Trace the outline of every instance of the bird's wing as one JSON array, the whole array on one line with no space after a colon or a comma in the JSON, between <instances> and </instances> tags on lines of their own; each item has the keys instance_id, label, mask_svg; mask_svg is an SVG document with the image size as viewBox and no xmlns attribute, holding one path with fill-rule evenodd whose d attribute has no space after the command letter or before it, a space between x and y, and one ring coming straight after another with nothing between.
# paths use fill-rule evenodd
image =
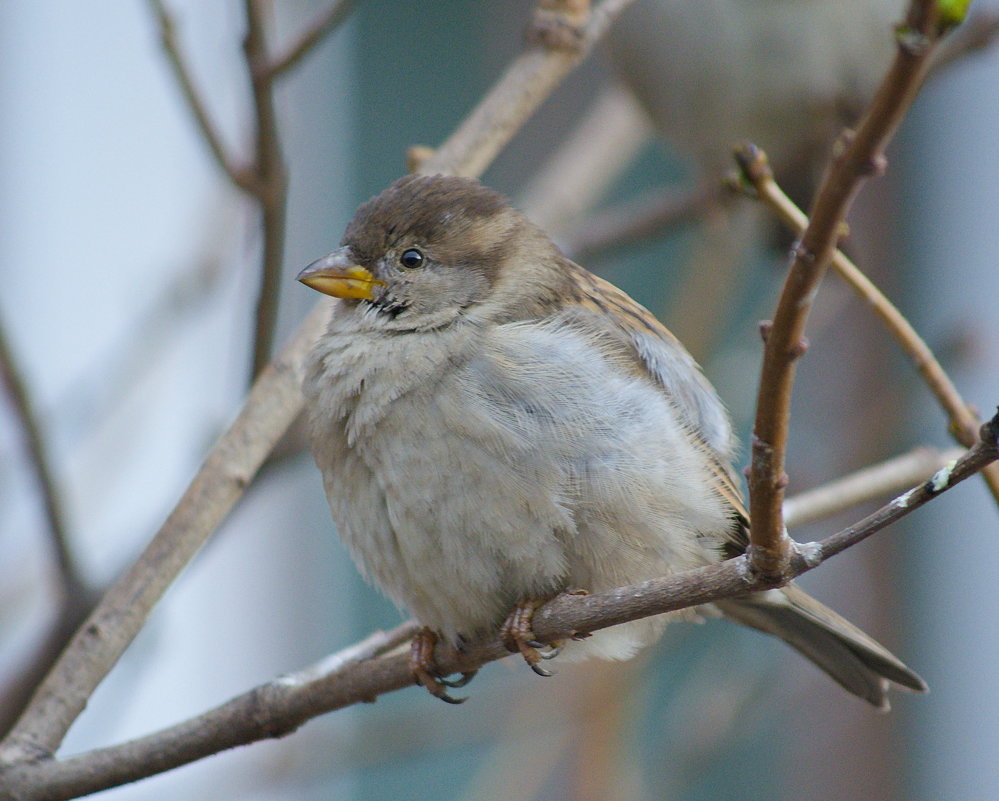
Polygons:
<instances>
[{"instance_id":1,"label":"bird's wing","mask_svg":"<svg viewBox=\"0 0 999 801\"><path fill-rule=\"evenodd\" d=\"M582 313L574 316L574 325L600 329L603 334L610 333L620 346L618 356L628 368L645 376L661 390L685 422L688 436L695 447L702 452L709 467L714 488L731 509L734 523L726 547L727 556L743 552L748 544L748 517L736 477L729 464L733 447L731 428L723 406L697 364L674 335L647 310L613 285L572 262L567 262L567 268L577 292L573 300Z\"/></svg>"}]
</instances>

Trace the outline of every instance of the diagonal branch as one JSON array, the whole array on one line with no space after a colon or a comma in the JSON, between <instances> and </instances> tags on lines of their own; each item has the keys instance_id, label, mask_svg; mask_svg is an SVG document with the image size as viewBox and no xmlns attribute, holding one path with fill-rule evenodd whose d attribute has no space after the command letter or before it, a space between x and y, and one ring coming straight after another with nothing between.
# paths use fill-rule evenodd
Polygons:
<instances>
[{"instance_id":1,"label":"diagonal branch","mask_svg":"<svg viewBox=\"0 0 999 801\"><path fill-rule=\"evenodd\" d=\"M228 153L216 128L209 116L203 100L194 83L189 67L182 55L177 41L173 17L167 10L162 0L146 0L159 23L161 42L189 110L196 122L203 139L208 146L217 164L233 184L249 192L253 181L251 171L246 167L237 164Z\"/></svg>"},{"instance_id":2,"label":"diagonal branch","mask_svg":"<svg viewBox=\"0 0 999 801\"><path fill-rule=\"evenodd\" d=\"M576 228L636 157L639 150L651 137L650 124L631 93L622 85L614 83L599 90L571 131L566 133L518 193L517 205L529 219L544 230L558 243L563 244L566 231Z\"/></svg>"},{"instance_id":3,"label":"diagonal branch","mask_svg":"<svg viewBox=\"0 0 999 801\"><path fill-rule=\"evenodd\" d=\"M0 319L0 384L4 389L21 429L27 451L29 468L37 485L46 521L46 531L54 557L57 579L55 618L23 668L0 686L0 734L5 733L23 710L34 688L48 671L72 634L96 603L96 593L87 586L71 550L63 514L59 491L48 460L42 427L37 417L31 395L6 336L2 319Z\"/></svg>"},{"instance_id":4,"label":"diagonal branch","mask_svg":"<svg viewBox=\"0 0 999 801\"><path fill-rule=\"evenodd\" d=\"M83 709L87 699L138 632L153 606L232 508L280 436L301 409L300 387L303 359L325 323L326 307L316 307L305 321L298 337L291 341L256 382L239 417L214 446L189 488L139 559L108 591L39 688L27 709L0 748L0 761L15 761L51 754L59 746L69 727Z\"/></svg>"},{"instance_id":5,"label":"diagonal branch","mask_svg":"<svg viewBox=\"0 0 999 801\"><path fill-rule=\"evenodd\" d=\"M305 56L327 36L339 27L347 19L357 0L336 0L312 20L296 41L289 45L283 53L273 58L267 69L268 78L272 81L296 66Z\"/></svg>"},{"instance_id":6,"label":"diagonal branch","mask_svg":"<svg viewBox=\"0 0 999 801\"><path fill-rule=\"evenodd\" d=\"M571 47L555 47L538 38L513 62L478 106L470 113L438 151L421 165L420 170L423 174L448 173L472 177L480 176L537 108L554 90L570 71L588 55L616 18L633 0L604 0L590 12L588 19L580 29L577 43Z\"/></svg>"},{"instance_id":7,"label":"diagonal branch","mask_svg":"<svg viewBox=\"0 0 999 801\"><path fill-rule=\"evenodd\" d=\"M772 323L764 327L765 346L758 393L752 444L752 462L750 474L751 565L765 575L779 575L791 554L791 544L783 527L782 508L786 483L785 462L792 390L797 362L808 346L803 333L812 301L841 233L843 220L864 178L885 170L884 150L917 92L940 32L935 0L911 0L905 23L896 31L897 55L856 131L847 133L836 146L836 153L823 178L810 214L810 224L797 245Z\"/></svg>"},{"instance_id":8,"label":"diagonal branch","mask_svg":"<svg viewBox=\"0 0 999 801\"><path fill-rule=\"evenodd\" d=\"M669 187L651 190L639 198L622 202L618 205L591 215L566 242L564 249L571 258L581 262L645 240L660 235L668 229L688 223L705 215L708 210L726 201L722 186L717 184L705 184L681 193Z\"/></svg>"},{"instance_id":9,"label":"diagonal branch","mask_svg":"<svg viewBox=\"0 0 999 801\"><path fill-rule=\"evenodd\" d=\"M318 715L358 703L374 701L380 695L413 685L408 653L373 657L412 634L416 624L408 623L388 635L377 633L347 654L342 653L300 673L275 679L196 717L134 741L85 753L65 760L46 760L10 766L0 777L0 799L16 787L18 801L60 801L159 773L233 747L264 739L285 736ZM782 577L769 578L752 569L745 555L711 566L587 596L563 594L536 610L531 625L539 641L552 642L641 618L781 586L911 512L999 458L999 413L982 428L982 441L923 483L919 484L858 523L819 542L806 544L795 550ZM500 637L494 636L459 651L438 645L434 660L443 673L468 672L509 654Z\"/></svg>"},{"instance_id":10,"label":"diagonal branch","mask_svg":"<svg viewBox=\"0 0 999 801\"><path fill-rule=\"evenodd\" d=\"M980 423L976 414L963 399L956 387L929 347L904 316L881 292L838 248L831 256L831 264L836 273L867 303L899 345L912 361L949 419L949 429L955 440L966 447L971 447L976 440ZM736 155L742 174L752 186L757 196L792 230L801 235L807 228L808 220L804 213L791 201L776 182L763 152L751 145L737 147ZM994 498L999 503L999 465L991 465L982 471L982 476Z\"/></svg>"},{"instance_id":11,"label":"diagonal branch","mask_svg":"<svg viewBox=\"0 0 999 801\"><path fill-rule=\"evenodd\" d=\"M793 528L824 518L858 505L887 495L927 479L950 462L957 460L963 454L963 449L955 448L942 452L932 448L918 447L907 453L864 468L809 490L798 493L785 502L783 512L787 527Z\"/></svg>"},{"instance_id":12,"label":"diagonal branch","mask_svg":"<svg viewBox=\"0 0 999 801\"><path fill-rule=\"evenodd\" d=\"M40 493L49 537L55 557L61 586L59 591L64 597L76 594L83 590L84 583L69 546L60 497L47 455L42 428L35 413L33 402L17 361L8 343L2 319L0 321L0 381L9 400L21 429L28 455L29 467Z\"/></svg>"},{"instance_id":13,"label":"diagonal branch","mask_svg":"<svg viewBox=\"0 0 999 801\"><path fill-rule=\"evenodd\" d=\"M156 536L132 568L112 587L38 689L30 705L0 747L0 765L28 761L51 755L59 747L67 730L85 706L88 697L134 639L155 603L230 511L274 446L302 409L301 385L302 361L320 334L328 313L328 302L320 300L269 368L262 371L234 424L225 432ZM489 130L474 126L477 136L466 123L433 157L435 171L468 174L472 162L484 170L495 153L495 142ZM494 89L468 117L479 118L487 107L489 117L510 133L526 120L522 105L507 92ZM608 28L608 15L623 8L627 0L606 0L594 12L585 38L591 43ZM538 50L533 45L519 56L507 72L524 71L517 64L536 64ZM553 91L557 82L545 81L545 94Z\"/></svg>"}]
</instances>

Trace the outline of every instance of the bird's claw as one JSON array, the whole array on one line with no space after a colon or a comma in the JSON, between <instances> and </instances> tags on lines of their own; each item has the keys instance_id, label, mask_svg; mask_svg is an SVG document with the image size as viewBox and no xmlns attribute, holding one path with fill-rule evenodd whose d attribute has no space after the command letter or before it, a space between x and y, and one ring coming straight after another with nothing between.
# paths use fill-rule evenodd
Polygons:
<instances>
[{"instance_id":1,"label":"bird's claw","mask_svg":"<svg viewBox=\"0 0 999 801\"><path fill-rule=\"evenodd\" d=\"M500 633L508 650L520 653L530 668L538 675L544 677L551 677L554 673L541 666L540 661L551 659L558 655L560 649L557 643L544 643L536 639L532 630L532 620L534 612L549 599L531 599L520 602L516 605L501 627Z\"/></svg>"},{"instance_id":2,"label":"bird's claw","mask_svg":"<svg viewBox=\"0 0 999 801\"><path fill-rule=\"evenodd\" d=\"M441 684L450 688L461 688L467 685L477 675L478 671L476 670L465 672L461 672L459 679L450 679L437 676L437 681Z\"/></svg>"},{"instance_id":3,"label":"bird's claw","mask_svg":"<svg viewBox=\"0 0 999 801\"><path fill-rule=\"evenodd\" d=\"M411 643L410 658L410 670L416 683L422 686L435 697L447 703L457 705L465 702L467 697L456 698L448 694L446 688L459 688L468 684L478 671L462 672L460 679L449 679L439 674L434 659L434 651L438 638L437 633L425 627L417 631Z\"/></svg>"}]
</instances>

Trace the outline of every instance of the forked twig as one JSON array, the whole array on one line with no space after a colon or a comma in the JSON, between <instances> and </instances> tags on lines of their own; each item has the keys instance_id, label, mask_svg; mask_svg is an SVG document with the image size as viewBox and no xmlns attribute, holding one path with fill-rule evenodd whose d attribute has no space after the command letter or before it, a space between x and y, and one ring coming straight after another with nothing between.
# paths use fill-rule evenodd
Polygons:
<instances>
[{"instance_id":1,"label":"forked twig","mask_svg":"<svg viewBox=\"0 0 999 801\"><path fill-rule=\"evenodd\" d=\"M949 418L949 429L955 440L966 447L971 447L976 440L980 423L975 413L963 399L956 387L931 350L905 317L842 251L837 249L832 253L830 263L834 270L869 306L910 359ZM736 149L736 158L743 176L755 191L756 196L766 204L784 224L800 236L807 228L808 218L781 189L775 180L764 153L751 145L743 145ZM999 504L999 465L992 465L982 470L982 476L994 498Z\"/></svg>"},{"instance_id":2,"label":"forked twig","mask_svg":"<svg viewBox=\"0 0 999 801\"><path fill-rule=\"evenodd\" d=\"M843 136L816 195L808 226L795 250L773 320L763 328L765 342L752 442L752 462L749 480L751 531L750 560L754 570L771 577L781 576L792 552L781 515L786 483L785 463L792 389L798 360L808 347L804 332L812 300L840 236L842 222L864 178L884 170L884 150L917 92L940 32L936 0L912 0L904 23L896 33L897 55L855 132Z\"/></svg>"}]
</instances>

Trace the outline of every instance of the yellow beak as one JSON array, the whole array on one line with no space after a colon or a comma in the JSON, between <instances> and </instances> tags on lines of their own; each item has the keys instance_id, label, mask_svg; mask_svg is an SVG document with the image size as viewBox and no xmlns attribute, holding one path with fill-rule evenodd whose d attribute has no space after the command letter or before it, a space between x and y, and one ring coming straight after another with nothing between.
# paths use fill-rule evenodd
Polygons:
<instances>
[{"instance_id":1,"label":"yellow beak","mask_svg":"<svg viewBox=\"0 0 999 801\"><path fill-rule=\"evenodd\" d=\"M384 286L385 282L377 279L365 268L354 263L348 248L341 248L310 264L298 274L297 280L317 291L335 297L345 299L372 299L375 287Z\"/></svg>"}]
</instances>

